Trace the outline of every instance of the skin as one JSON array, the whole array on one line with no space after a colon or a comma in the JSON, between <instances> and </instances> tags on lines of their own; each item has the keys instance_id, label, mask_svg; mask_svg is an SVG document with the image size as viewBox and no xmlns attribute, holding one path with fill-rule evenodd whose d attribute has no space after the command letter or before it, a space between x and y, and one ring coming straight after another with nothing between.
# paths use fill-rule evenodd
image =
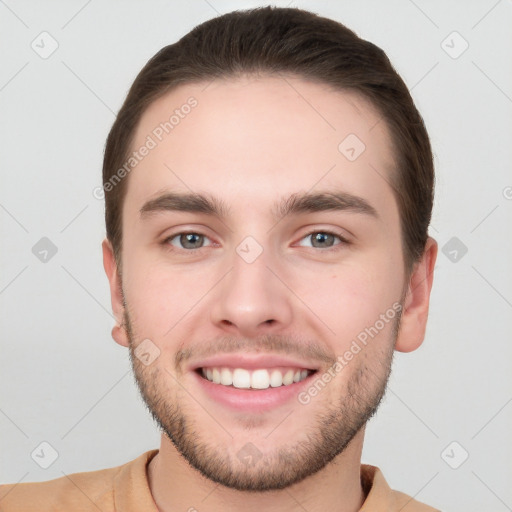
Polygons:
<instances>
[{"instance_id":1,"label":"skin","mask_svg":"<svg viewBox=\"0 0 512 512\"><path fill-rule=\"evenodd\" d=\"M286 489L250 493L216 482L192 466L163 432L159 454L149 464L148 475L153 497L160 511L187 510L195 505L203 510L315 510L357 511L365 499L359 476L365 423L384 393L394 350L409 352L419 347L424 338L437 244L430 237L422 257L408 275L405 271L398 208L388 181L394 169L390 138L384 123L375 123L380 117L364 99L297 78L259 76L181 86L150 105L140 121L132 147L142 146L148 134L193 95L199 103L131 172L123 212L122 272L118 269L109 241L103 242L104 264L110 284L113 310L118 321L112 335L118 344L129 347L138 384L155 417L176 434L179 415L187 425L184 442L205 449L196 462L212 468L228 468L242 485L257 487L277 473L290 481ZM322 375L364 329L373 324L398 301L403 305L399 333L392 331L397 322L389 322L307 406L294 399L263 413L234 411L207 396L186 364L217 347L245 353L258 349L271 354L280 340L280 352L295 356L308 346L319 356L310 359ZM378 215L334 210L272 216L274 205L302 192L329 192L336 189L365 199ZM168 191L207 194L223 202L227 210L224 218L193 212L164 211L144 216L140 211L147 202ZM352 163L337 148L347 134L356 134L365 144L366 150ZM158 357L147 367L134 356L134 347L147 338L161 351ZM250 235L263 250L253 263L247 263L235 249ZM249 468L236 455L250 441L261 453L260 462ZM205 246L198 249L182 248L179 233L204 234ZM345 238L327 237L327 244L314 247L311 233L333 232ZM330 446L331 454L316 468L314 454ZM333 441L320 437L322 431L344 441L333 453ZM176 365L176 355L187 352L188 362ZM285 450L291 459L284 465L278 450ZM357 426L357 432L340 434L346 426Z\"/></svg>"}]
</instances>

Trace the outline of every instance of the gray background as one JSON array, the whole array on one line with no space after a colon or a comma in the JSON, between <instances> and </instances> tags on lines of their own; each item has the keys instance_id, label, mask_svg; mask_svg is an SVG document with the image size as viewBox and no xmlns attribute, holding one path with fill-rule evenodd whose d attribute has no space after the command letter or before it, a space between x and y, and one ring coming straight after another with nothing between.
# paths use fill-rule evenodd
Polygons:
<instances>
[{"instance_id":1,"label":"gray background","mask_svg":"<svg viewBox=\"0 0 512 512\"><path fill-rule=\"evenodd\" d=\"M104 235L103 205L92 193L101 182L100 173L105 137L132 81L147 59L163 46L176 40L197 24L221 12L265 4L251 1L192 0L188 2L84 1L39 2L10 0L0 3L0 94L1 186L0 317L1 321L0 482L48 480L69 473L119 465L158 445L160 437L133 384L127 351L110 340L112 319L107 282L102 269L100 244ZM438 256L427 339L418 352L397 355L388 393L378 414L368 425L363 461L380 467L391 486L445 510L512 510L511 374L512 252L511 222L512 218L512 31L512 1L423 1L417 0L321 2L287 0L275 4L303 7L339 20L383 48L408 84L431 134L437 169L437 194L431 232L444 250ZM59 455L47 470L39 467L52 461L52 449L39 443L48 442ZM58 44L56 51L45 59L36 52L50 51L53 38ZM45 236L58 248L54 256L45 241L39 242Z\"/></svg>"}]
</instances>

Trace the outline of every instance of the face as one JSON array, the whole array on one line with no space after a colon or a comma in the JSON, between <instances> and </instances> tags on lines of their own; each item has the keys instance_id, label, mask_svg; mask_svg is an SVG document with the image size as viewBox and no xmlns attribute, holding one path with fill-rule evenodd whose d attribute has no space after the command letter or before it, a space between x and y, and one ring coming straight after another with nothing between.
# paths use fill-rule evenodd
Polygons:
<instances>
[{"instance_id":1,"label":"face","mask_svg":"<svg viewBox=\"0 0 512 512\"><path fill-rule=\"evenodd\" d=\"M397 342L400 307L410 283L405 277L398 208L389 183L393 165L390 138L377 113L360 97L295 78L259 77L182 86L152 104L142 117L132 147L153 146L131 172L123 212L122 280L108 253L114 310L124 318L125 330L117 330L116 341L129 346L134 370L142 395L159 424L188 462L207 477L229 487L245 490L280 489L314 474L344 451L374 412L384 392ZM174 112L171 128L164 124Z\"/></svg>"}]
</instances>

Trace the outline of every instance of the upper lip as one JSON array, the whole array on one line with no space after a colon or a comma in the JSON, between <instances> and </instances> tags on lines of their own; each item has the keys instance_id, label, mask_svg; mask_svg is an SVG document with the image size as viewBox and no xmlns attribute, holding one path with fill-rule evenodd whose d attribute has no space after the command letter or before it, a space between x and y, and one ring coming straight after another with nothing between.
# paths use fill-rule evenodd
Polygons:
<instances>
[{"instance_id":1,"label":"upper lip","mask_svg":"<svg viewBox=\"0 0 512 512\"><path fill-rule=\"evenodd\" d=\"M196 370L206 367L218 367L242 368L250 370L278 367L285 367L298 368L312 370L318 370L320 366L300 359L281 355L266 354L234 353L230 354L218 354L214 356L195 361L189 365L189 370Z\"/></svg>"}]
</instances>

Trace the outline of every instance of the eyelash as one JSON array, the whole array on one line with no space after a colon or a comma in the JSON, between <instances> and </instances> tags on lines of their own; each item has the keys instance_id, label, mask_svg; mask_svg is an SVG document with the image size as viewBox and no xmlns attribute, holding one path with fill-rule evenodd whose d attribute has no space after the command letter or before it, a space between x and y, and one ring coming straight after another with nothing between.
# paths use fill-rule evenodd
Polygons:
<instances>
[{"instance_id":1,"label":"eyelash","mask_svg":"<svg viewBox=\"0 0 512 512\"><path fill-rule=\"evenodd\" d=\"M315 234L320 234L333 236L339 240L339 243L333 245L324 249L316 247L311 247L312 249L316 249L320 250L324 252L333 252L338 250L345 246L349 245L349 241L340 233L335 231L327 230L315 230L310 232L300 239L301 241L310 237Z\"/></svg>"},{"instance_id":2,"label":"eyelash","mask_svg":"<svg viewBox=\"0 0 512 512\"><path fill-rule=\"evenodd\" d=\"M331 230L315 230L308 233L299 240L301 241L319 233L332 236L338 239L339 243L333 245L333 246L325 248L311 247L310 248L319 250L323 252L333 252L338 250L342 247L351 244L342 234ZM210 240L208 236L196 231L183 231L171 235L161 242L163 245L170 250L176 250L191 253L193 253L215 244L209 244L209 245L197 248L188 249L172 246L171 241L183 235L188 235L192 234L204 237L206 239Z\"/></svg>"}]
</instances>

